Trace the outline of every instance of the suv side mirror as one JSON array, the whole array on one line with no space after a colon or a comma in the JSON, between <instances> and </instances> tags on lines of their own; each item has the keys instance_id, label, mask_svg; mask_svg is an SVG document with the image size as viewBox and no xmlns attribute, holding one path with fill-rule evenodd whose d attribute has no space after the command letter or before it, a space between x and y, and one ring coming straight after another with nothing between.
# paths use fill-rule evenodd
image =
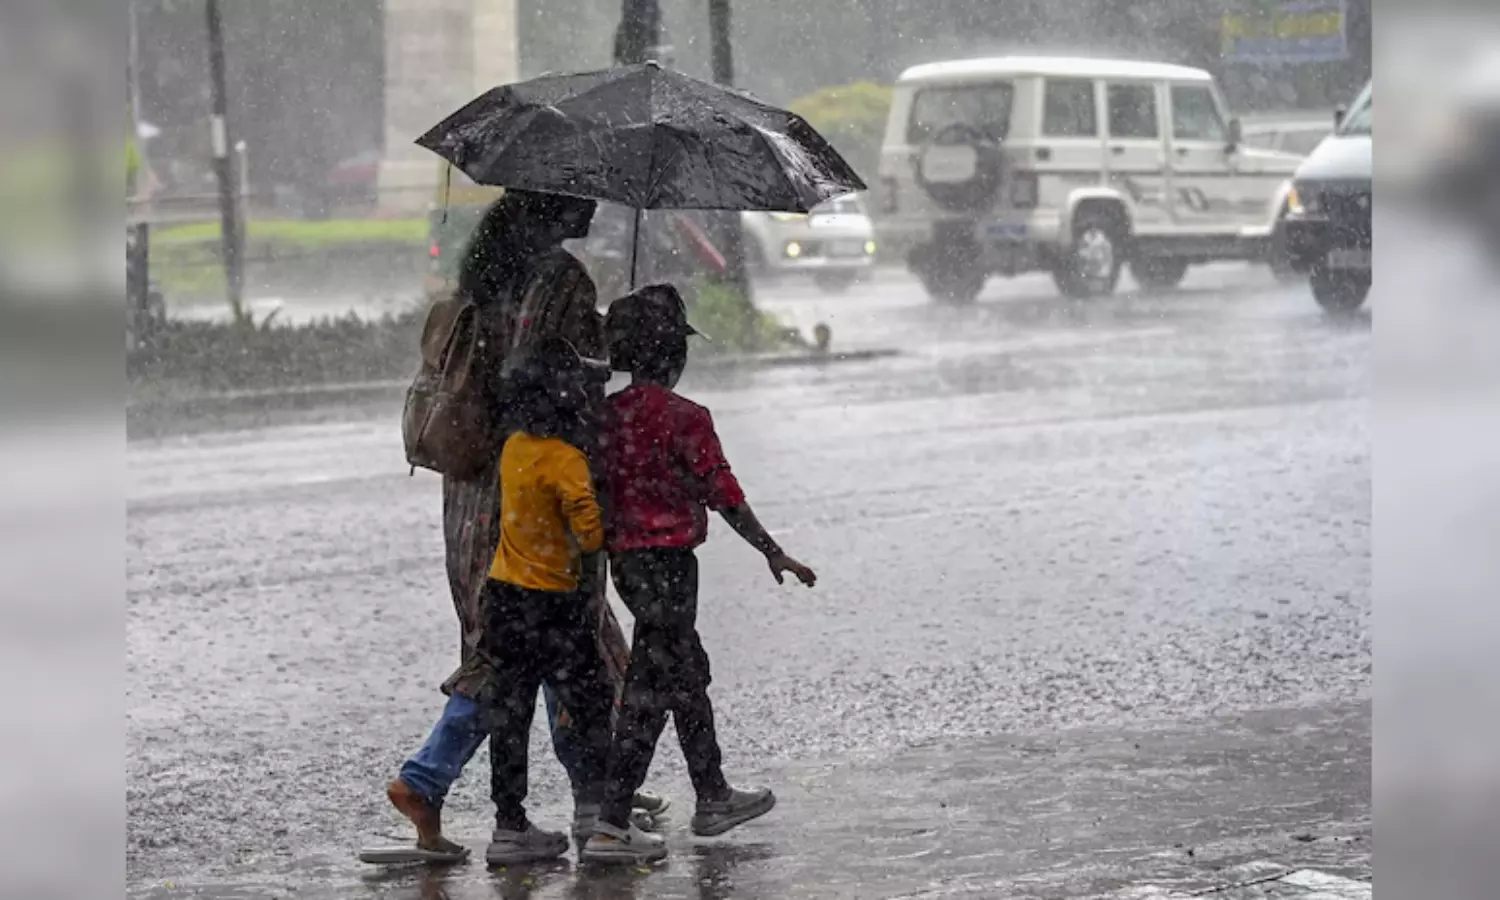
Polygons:
<instances>
[{"instance_id":1,"label":"suv side mirror","mask_svg":"<svg viewBox=\"0 0 1500 900\"><path fill-rule=\"evenodd\" d=\"M1347 113L1347 107L1341 105L1336 107L1333 113L1333 126L1336 131L1341 126Z\"/></svg>"},{"instance_id":2,"label":"suv side mirror","mask_svg":"<svg viewBox=\"0 0 1500 900\"><path fill-rule=\"evenodd\" d=\"M1229 119L1228 126L1228 138L1226 150L1232 151L1240 147L1243 141L1243 128L1241 120L1237 117Z\"/></svg>"}]
</instances>

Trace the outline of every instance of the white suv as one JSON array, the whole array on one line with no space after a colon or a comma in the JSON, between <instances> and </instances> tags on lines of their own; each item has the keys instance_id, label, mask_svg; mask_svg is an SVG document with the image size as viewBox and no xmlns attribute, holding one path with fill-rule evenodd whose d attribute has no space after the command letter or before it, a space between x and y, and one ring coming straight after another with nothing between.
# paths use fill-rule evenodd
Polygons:
<instances>
[{"instance_id":1,"label":"white suv","mask_svg":"<svg viewBox=\"0 0 1500 900\"><path fill-rule=\"evenodd\" d=\"M935 298L964 302L975 298L989 275L1049 270L1063 294L1082 297L1112 293L1124 261L1144 287L1176 286L1190 264L1223 259L1266 259L1274 224L1300 156L1246 146L1208 72L1170 64L1067 58L1007 57L927 64L908 69L897 81L882 151L878 232L887 244L910 247L908 265Z\"/></svg>"}]
</instances>

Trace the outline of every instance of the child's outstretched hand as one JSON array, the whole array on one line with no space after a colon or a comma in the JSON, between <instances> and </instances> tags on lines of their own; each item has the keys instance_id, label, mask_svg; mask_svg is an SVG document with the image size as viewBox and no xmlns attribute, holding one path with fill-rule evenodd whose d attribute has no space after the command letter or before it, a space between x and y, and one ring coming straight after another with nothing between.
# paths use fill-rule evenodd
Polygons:
<instances>
[{"instance_id":1,"label":"child's outstretched hand","mask_svg":"<svg viewBox=\"0 0 1500 900\"><path fill-rule=\"evenodd\" d=\"M789 572L795 576L801 583L808 587L812 587L816 584L817 576L813 570L784 553L770 554L767 558L770 569L778 584L784 584L784 575Z\"/></svg>"}]
</instances>

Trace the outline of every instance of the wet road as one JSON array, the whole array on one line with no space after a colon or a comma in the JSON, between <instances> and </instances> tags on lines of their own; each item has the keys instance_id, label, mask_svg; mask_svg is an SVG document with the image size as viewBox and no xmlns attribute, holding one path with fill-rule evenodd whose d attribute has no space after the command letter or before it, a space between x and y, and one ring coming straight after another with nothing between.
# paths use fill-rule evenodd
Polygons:
<instances>
[{"instance_id":1,"label":"wet road","mask_svg":"<svg viewBox=\"0 0 1500 900\"><path fill-rule=\"evenodd\" d=\"M1240 266L1196 272L1178 293L1065 304L1042 278L995 283L972 308L931 306L910 282L892 275L838 297L795 286L763 291L762 304L802 326L828 321L839 347L898 346L896 359L691 379L684 390L709 406L752 502L789 550L819 569L816 591L776 587L756 557L720 525L704 551L703 634L715 661L714 693L731 778L772 782L783 808L716 850L696 850L684 830L671 838L679 862L634 888L642 896L945 896L966 891L988 872L1016 896L1044 883L1051 896L1084 896L1113 877L1097 868L1102 833L1131 834L1143 859L1152 843L1231 841L1241 857L1283 852L1287 831L1323 823L1337 847L1318 862L1367 875L1370 622L1369 320L1327 320L1304 292ZM373 880L351 859L355 848L401 832L379 789L432 723L457 642L442 573L436 477L406 475L393 408L366 408L263 429L135 441L129 448L127 685L128 877L134 893L257 896L269 891L346 896L596 896L569 871L499 878L471 865L436 882L410 873ZM475 843L487 833L487 764L479 758L449 801L452 830ZM897 808L910 864L861 871L861 836ZM561 771L536 734L532 794L543 823L561 823L566 807ZM920 801L969 784L990 817L964 826ZM679 753L668 731L653 777L690 806ZM727 853L736 874L708 894L698 869ZM1045 830L1024 825L1061 809L1096 810L1110 830L1064 815ZM989 845L956 869L946 852L968 840ZM1058 758L1038 766L1017 745L1053 745ZM1044 789L1059 766L1076 768L1079 780ZM1295 729L1327 730L1331 741L1288 741ZM1248 778L1265 803L1225 783ZM1254 711L1262 725L1225 726ZM1088 751L1112 740L1120 755Z\"/></svg>"}]
</instances>

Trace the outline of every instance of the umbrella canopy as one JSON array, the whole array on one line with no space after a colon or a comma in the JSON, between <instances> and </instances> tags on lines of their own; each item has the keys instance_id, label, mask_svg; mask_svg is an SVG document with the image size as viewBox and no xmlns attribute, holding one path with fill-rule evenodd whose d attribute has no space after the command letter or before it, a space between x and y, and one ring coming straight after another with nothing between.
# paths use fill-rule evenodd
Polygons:
<instances>
[{"instance_id":1,"label":"umbrella canopy","mask_svg":"<svg viewBox=\"0 0 1500 900\"><path fill-rule=\"evenodd\" d=\"M864 183L843 158L803 118L745 95L648 63L580 74L548 76L492 89L448 117L416 142L448 160L477 183L606 200L639 209L765 210L805 213L826 200L866 188Z\"/></svg>"}]
</instances>

